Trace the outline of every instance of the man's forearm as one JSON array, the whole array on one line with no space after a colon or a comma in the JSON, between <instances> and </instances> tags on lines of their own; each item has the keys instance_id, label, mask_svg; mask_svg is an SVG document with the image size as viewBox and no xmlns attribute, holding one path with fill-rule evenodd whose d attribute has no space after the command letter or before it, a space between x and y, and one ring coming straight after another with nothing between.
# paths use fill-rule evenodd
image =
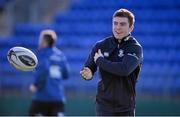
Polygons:
<instances>
[{"instance_id":1,"label":"man's forearm","mask_svg":"<svg viewBox=\"0 0 180 117\"><path fill-rule=\"evenodd\" d=\"M135 69L138 64L137 60L131 60L127 62L113 62L109 61L102 57L99 57L97 60L96 64L102 69L113 74L121 76L127 76Z\"/></svg>"}]
</instances>

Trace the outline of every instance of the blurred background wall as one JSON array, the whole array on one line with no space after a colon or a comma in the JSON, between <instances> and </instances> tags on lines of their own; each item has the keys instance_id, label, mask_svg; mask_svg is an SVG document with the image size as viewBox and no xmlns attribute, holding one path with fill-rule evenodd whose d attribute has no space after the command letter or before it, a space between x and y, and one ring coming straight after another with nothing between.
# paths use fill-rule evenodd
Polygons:
<instances>
[{"instance_id":1,"label":"blurred background wall","mask_svg":"<svg viewBox=\"0 0 180 117\"><path fill-rule=\"evenodd\" d=\"M137 104L136 115L180 115L180 43L180 0L95 0L0 0L0 115L27 115L28 110L31 99L31 94L28 89L29 85L32 81L33 77L31 72L21 72L14 69L8 62L6 58L7 51L12 47L17 46L22 46L31 49L33 52L37 47L38 38L39 32L43 29L51 28L55 30L59 37L57 47L61 49L66 55L70 65L71 70L70 75L70 79L64 82L67 98L66 115L95 115L94 106L96 88L98 78L96 74L94 79L88 82L81 79L79 72L91 48L95 42L103 38L112 34L111 29L111 22L114 11L120 8L127 8L135 14L136 18L135 28L133 34L144 48L144 61L139 79L137 85Z\"/></svg>"}]
</instances>

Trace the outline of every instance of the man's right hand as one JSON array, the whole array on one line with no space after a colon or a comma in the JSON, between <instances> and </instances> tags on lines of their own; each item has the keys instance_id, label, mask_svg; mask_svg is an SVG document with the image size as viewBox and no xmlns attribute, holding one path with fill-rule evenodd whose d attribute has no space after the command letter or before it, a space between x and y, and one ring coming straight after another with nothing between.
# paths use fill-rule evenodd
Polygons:
<instances>
[{"instance_id":1,"label":"man's right hand","mask_svg":"<svg viewBox=\"0 0 180 117\"><path fill-rule=\"evenodd\" d=\"M92 77L92 72L91 71L88 67L84 67L83 70L80 71L81 76L86 80L91 80L93 76Z\"/></svg>"}]
</instances>

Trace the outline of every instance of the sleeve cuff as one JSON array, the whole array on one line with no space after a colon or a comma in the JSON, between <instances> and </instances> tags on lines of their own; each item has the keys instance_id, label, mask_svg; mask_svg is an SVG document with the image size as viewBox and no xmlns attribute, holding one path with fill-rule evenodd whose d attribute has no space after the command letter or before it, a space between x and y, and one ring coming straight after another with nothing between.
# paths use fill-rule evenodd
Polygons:
<instances>
[{"instance_id":1,"label":"sleeve cuff","mask_svg":"<svg viewBox=\"0 0 180 117\"><path fill-rule=\"evenodd\" d=\"M103 57L99 57L96 61L97 66L98 65L102 63L101 62L104 58Z\"/></svg>"}]
</instances>

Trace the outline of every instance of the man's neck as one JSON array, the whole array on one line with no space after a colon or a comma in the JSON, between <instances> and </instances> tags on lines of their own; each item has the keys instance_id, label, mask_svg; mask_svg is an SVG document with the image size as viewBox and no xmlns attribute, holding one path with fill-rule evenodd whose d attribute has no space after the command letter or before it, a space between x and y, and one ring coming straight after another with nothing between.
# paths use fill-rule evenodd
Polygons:
<instances>
[{"instance_id":1,"label":"man's neck","mask_svg":"<svg viewBox=\"0 0 180 117\"><path fill-rule=\"evenodd\" d=\"M118 43L121 43L122 41L122 39L118 39Z\"/></svg>"},{"instance_id":2,"label":"man's neck","mask_svg":"<svg viewBox=\"0 0 180 117\"><path fill-rule=\"evenodd\" d=\"M121 43L123 39L124 39L130 35L130 33L128 34L124 37L122 39L118 39L118 43Z\"/></svg>"}]
</instances>

